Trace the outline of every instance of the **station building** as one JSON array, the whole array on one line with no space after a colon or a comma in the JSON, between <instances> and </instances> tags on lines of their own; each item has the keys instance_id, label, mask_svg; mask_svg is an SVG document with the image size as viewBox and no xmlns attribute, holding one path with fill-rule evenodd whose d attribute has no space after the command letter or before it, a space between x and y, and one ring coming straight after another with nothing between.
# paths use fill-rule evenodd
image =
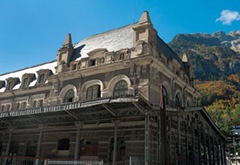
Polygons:
<instances>
[{"instance_id":1,"label":"station building","mask_svg":"<svg viewBox=\"0 0 240 165\"><path fill-rule=\"evenodd\" d=\"M148 12L144 12L138 22L89 37L74 45L72 43L71 34L67 34L65 41L58 51L56 60L35 66L0 75L0 156L18 156L53 159L92 160L101 160L105 163L114 164L127 161L131 158L140 164L214 164L225 165L225 138L211 119L203 107L198 104L200 95L194 86L194 80L193 69L189 63L186 55L179 57L158 35L149 17Z\"/></svg>"}]
</instances>

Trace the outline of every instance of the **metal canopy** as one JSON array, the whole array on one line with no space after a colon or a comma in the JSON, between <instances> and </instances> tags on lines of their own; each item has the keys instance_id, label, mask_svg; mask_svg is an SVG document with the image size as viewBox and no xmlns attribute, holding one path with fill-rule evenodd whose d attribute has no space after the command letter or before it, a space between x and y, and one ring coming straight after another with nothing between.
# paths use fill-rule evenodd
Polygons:
<instances>
[{"instance_id":1,"label":"metal canopy","mask_svg":"<svg viewBox=\"0 0 240 165\"><path fill-rule=\"evenodd\" d=\"M113 120L111 119L122 118L140 116L144 116L144 109L150 109L150 107L142 100L137 97L122 97L120 98L103 98L95 100L80 102L69 103L50 106L37 108L27 109L0 113L0 127L6 128L7 126L22 127L35 127L41 124L73 123L77 121L85 122L94 121Z\"/></svg>"}]
</instances>

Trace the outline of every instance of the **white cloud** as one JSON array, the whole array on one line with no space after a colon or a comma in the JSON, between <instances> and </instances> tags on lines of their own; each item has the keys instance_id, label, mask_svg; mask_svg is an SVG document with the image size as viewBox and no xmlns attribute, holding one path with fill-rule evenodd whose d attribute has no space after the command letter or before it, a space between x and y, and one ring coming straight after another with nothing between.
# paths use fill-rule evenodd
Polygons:
<instances>
[{"instance_id":1,"label":"white cloud","mask_svg":"<svg viewBox=\"0 0 240 165\"><path fill-rule=\"evenodd\" d=\"M234 21L238 21L240 20L240 16L239 12L235 11L227 10L222 10L221 15L220 17L216 19L216 23L217 21L221 21L223 23L221 24L228 25L232 25L230 24Z\"/></svg>"}]
</instances>

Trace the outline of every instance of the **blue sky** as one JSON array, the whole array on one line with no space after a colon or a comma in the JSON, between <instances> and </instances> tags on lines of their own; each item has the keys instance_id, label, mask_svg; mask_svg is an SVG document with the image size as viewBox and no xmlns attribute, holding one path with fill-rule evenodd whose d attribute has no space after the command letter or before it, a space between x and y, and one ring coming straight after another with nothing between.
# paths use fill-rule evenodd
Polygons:
<instances>
[{"instance_id":1,"label":"blue sky","mask_svg":"<svg viewBox=\"0 0 240 165\"><path fill-rule=\"evenodd\" d=\"M143 11L147 10L149 12L152 22L160 37L167 43L178 33L197 33L195 32L210 33L221 30L227 32L234 30L240 30L240 0L146 0L20 0L0 0L0 74L35 65L50 61L55 60L57 51L61 46L67 33L72 33L73 43L76 43L89 36L126 25L138 21Z\"/></svg>"}]
</instances>

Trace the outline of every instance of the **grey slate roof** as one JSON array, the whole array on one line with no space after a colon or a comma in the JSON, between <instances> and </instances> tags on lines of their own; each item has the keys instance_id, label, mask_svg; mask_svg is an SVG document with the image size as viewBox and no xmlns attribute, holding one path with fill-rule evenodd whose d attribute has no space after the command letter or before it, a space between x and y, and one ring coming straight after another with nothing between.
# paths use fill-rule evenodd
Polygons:
<instances>
[{"instance_id":1,"label":"grey slate roof","mask_svg":"<svg viewBox=\"0 0 240 165\"><path fill-rule=\"evenodd\" d=\"M89 52L95 49L101 48L105 48L109 51L114 51L125 48L132 48L133 46L133 30L132 28L138 24L132 24L127 26L126 26L95 35L94 35L83 40L74 46L75 50L77 49L81 49L76 52L76 53L80 51L80 53L81 57L76 58L76 60L80 60L81 58L88 57L87 54Z\"/></svg>"}]
</instances>

